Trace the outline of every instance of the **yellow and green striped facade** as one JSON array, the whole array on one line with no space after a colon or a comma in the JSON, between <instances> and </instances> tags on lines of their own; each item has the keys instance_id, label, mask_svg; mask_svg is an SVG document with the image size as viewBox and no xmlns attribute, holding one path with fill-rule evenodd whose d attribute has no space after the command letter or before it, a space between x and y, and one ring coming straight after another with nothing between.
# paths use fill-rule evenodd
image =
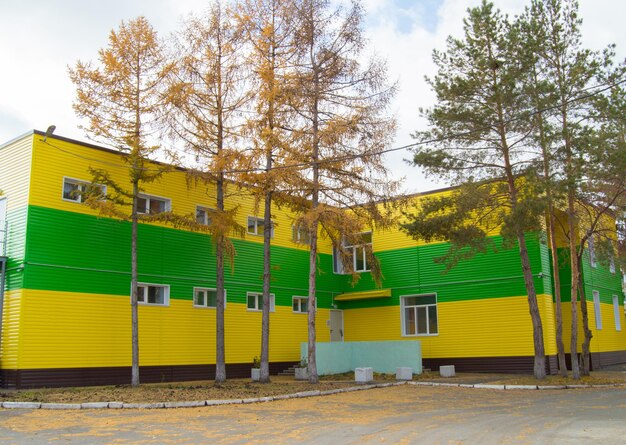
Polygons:
<instances>
[{"instance_id":1,"label":"yellow and green striped facade","mask_svg":"<svg viewBox=\"0 0 626 445\"><path fill-rule=\"evenodd\" d=\"M65 179L90 182L89 168L104 168L120 183L128 183L128 169L119 152L61 137L34 131L0 146L0 188L4 193L8 225L0 352L1 386L16 387L128 383L130 374L130 223L102 216L83 204L62 199ZM333 273L333 253L329 242L322 241L319 255L317 333L318 341L331 341L331 328L341 330L340 341L391 340L421 340L424 366L436 369L440 364L456 364L458 370L531 371L533 353L532 330L517 248L502 247L501 238L494 236L498 250L461 263L447 273L433 259L447 251L447 243L419 243L396 229L372 233L372 248L379 259L384 277L380 291L367 271L353 288L350 276ZM141 305L139 309L140 364L142 382L212 378L215 360L215 310L193 306L193 288L215 288L215 253L209 235L149 222L139 226L139 282L170 286L167 305ZM270 318L270 366L273 373L299 361L301 343L307 340L307 314L293 311L293 298L308 295L308 249L292 240L293 215L278 207L272 212L275 226L272 244L272 291L275 296L275 309ZM232 269L226 269L226 357L228 376L248 376L252 358L260 353L261 312L248 310L247 293L262 291L262 238L249 234L243 239L233 239L237 254ZM620 275L601 265L584 270L593 333L592 350L595 365L626 361L626 331L623 302ZM156 182L144 185L143 194L169 199L173 213L193 215L197 206L215 207L214 187L188 181L184 170L171 169ZM529 250L537 289L550 371L555 367L554 314L550 252L540 235L529 234ZM402 298L415 295L435 295L438 333L430 335L404 336ZM226 206L238 206L238 218L244 227L249 216L261 216L252 195L233 186ZM600 307L603 329L595 329L595 307ZM567 267L560 271L567 295ZM592 291L599 292L599 305L592 304ZM614 295L619 306L619 319L615 319Z\"/></svg>"}]
</instances>

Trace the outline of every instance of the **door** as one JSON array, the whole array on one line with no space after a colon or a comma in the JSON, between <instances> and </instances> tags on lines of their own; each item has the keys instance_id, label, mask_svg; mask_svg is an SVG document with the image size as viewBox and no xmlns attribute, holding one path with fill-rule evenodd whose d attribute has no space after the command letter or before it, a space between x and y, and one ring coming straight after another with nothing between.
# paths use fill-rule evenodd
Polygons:
<instances>
[{"instance_id":1,"label":"door","mask_svg":"<svg viewBox=\"0 0 626 445\"><path fill-rule=\"evenodd\" d=\"M339 342L343 341L343 312L339 310L330 310L330 342Z\"/></svg>"}]
</instances>

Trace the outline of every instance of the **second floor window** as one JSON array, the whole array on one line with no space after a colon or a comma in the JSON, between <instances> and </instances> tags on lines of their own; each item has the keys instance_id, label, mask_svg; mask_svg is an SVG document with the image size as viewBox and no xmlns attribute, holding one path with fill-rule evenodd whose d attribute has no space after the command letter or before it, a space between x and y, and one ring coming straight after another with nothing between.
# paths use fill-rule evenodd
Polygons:
<instances>
[{"instance_id":1,"label":"second floor window","mask_svg":"<svg viewBox=\"0 0 626 445\"><path fill-rule=\"evenodd\" d=\"M156 214L164 212L170 210L170 200L165 198L142 194L138 196L137 203L137 212L141 214Z\"/></svg>"},{"instance_id":2,"label":"second floor window","mask_svg":"<svg viewBox=\"0 0 626 445\"><path fill-rule=\"evenodd\" d=\"M247 221L247 233L252 235L263 236L265 226L264 219L256 217L248 216ZM272 221L271 228L271 238L275 237L274 236L274 224Z\"/></svg>"},{"instance_id":3,"label":"second floor window","mask_svg":"<svg viewBox=\"0 0 626 445\"><path fill-rule=\"evenodd\" d=\"M206 225L210 225L211 223L211 216L210 216L213 209L198 205L196 208L196 220L198 224Z\"/></svg>"},{"instance_id":4,"label":"second floor window","mask_svg":"<svg viewBox=\"0 0 626 445\"><path fill-rule=\"evenodd\" d=\"M343 258L341 249L333 248L333 266L334 272L339 274L353 272L365 272L370 270L370 266L368 257L372 251L372 232L362 232L350 240L346 239L343 242Z\"/></svg>"},{"instance_id":5,"label":"second floor window","mask_svg":"<svg viewBox=\"0 0 626 445\"><path fill-rule=\"evenodd\" d=\"M106 186L97 184L93 184L89 182L70 178L64 178L63 187L63 195L62 193L63 200L79 203L84 202L86 194L97 194L103 197L106 193Z\"/></svg>"}]
</instances>

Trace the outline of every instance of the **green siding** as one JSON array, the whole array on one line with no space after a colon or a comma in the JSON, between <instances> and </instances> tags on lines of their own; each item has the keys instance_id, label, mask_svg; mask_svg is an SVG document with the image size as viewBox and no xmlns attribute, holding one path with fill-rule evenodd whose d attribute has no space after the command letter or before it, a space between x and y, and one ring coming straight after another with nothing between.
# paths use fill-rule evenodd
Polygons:
<instances>
[{"instance_id":1,"label":"green siding","mask_svg":"<svg viewBox=\"0 0 626 445\"><path fill-rule=\"evenodd\" d=\"M8 230L7 237L7 263L6 290L12 290L22 288L23 284L23 275L22 270L25 254L25 237L27 217L27 207L23 207L7 213Z\"/></svg>"},{"instance_id":2,"label":"green siding","mask_svg":"<svg viewBox=\"0 0 626 445\"><path fill-rule=\"evenodd\" d=\"M384 298L341 302L339 307L344 309L355 308L398 305L398 296L423 293L437 293L439 302L444 302L515 296L526 294L517 245L509 248L504 246L501 237L493 237L494 250L460 262L446 273L444 264L436 263L435 259L445 254L449 247L448 243L434 244L417 247L380 252L376 254L380 262L383 275L382 288L392 288L392 298ZM551 293L549 282L549 258L547 249L537 235L527 234L527 242L532 270L536 277L534 281L537 293ZM343 277L343 292L374 289L369 272L354 287L350 286L349 277Z\"/></svg>"},{"instance_id":3,"label":"green siding","mask_svg":"<svg viewBox=\"0 0 626 445\"><path fill-rule=\"evenodd\" d=\"M46 208L31 206L29 212L27 263L24 288L129 296L130 266L130 223L121 221ZM193 286L215 286L215 259L214 247L208 235L143 224L139 224L138 263L140 282L170 284L170 299L191 299ZM272 246L272 290L276 295L276 304L290 306L292 295L308 295L308 251ZM238 240L233 240L237 252L233 269L226 267L226 285L229 301L244 303L247 291L262 291L263 256L261 244ZM333 276L324 275L319 278L319 307L330 307ZM322 255L321 262L326 266L331 264L330 255Z\"/></svg>"}]
</instances>

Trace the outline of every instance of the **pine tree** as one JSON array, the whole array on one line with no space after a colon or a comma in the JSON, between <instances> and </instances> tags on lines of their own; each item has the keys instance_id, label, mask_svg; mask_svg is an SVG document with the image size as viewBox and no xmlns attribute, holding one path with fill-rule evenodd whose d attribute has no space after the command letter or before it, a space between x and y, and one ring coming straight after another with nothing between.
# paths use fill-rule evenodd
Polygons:
<instances>
[{"instance_id":1,"label":"pine tree","mask_svg":"<svg viewBox=\"0 0 626 445\"><path fill-rule=\"evenodd\" d=\"M539 219L544 205L535 198L532 162L536 155L528 153L529 141L528 98L520 92L522 75L529 67L517 56L517 50L522 43L516 30L490 3L484 2L478 7L469 9L464 24L464 39L448 38L446 52L434 52L433 59L438 68L438 74L428 81L437 95L437 104L425 112L431 130L415 134L422 144L416 149L413 162L431 173L443 175L464 186L450 196L426 201L417 215L410 215L411 221L404 226L409 234L428 239L447 237L453 246L446 258L450 266L461 259L488 248L489 226L498 228L506 241L517 241L533 330L534 358L534 376L539 379L545 378L545 354L542 325L526 242L526 232L539 229Z\"/></svg>"}]
</instances>

